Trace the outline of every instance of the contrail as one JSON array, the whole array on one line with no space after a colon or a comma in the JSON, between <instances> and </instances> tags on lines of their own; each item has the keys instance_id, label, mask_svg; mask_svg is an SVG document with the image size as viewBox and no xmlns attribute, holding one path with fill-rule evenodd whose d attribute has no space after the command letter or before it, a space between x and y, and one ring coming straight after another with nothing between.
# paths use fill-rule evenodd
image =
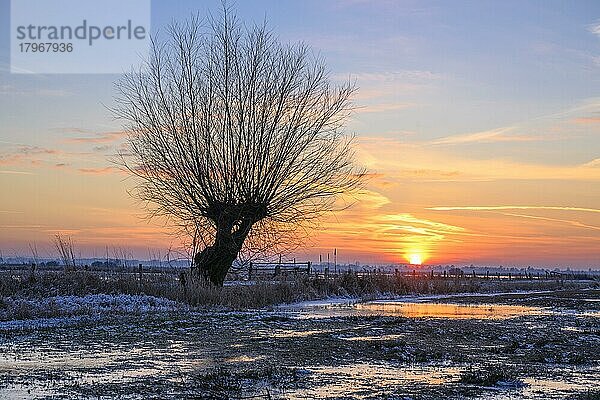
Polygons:
<instances>
[{"instance_id":1,"label":"contrail","mask_svg":"<svg viewBox=\"0 0 600 400\"><path fill-rule=\"evenodd\" d=\"M600 227L586 224L576 221L559 219L544 217L536 216L520 214L510 213L503 213L503 215L518 217L534 219L542 220L547 221L560 222L572 225L573 226L592 229L596 230L600 230Z\"/></svg>"},{"instance_id":2,"label":"contrail","mask_svg":"<svg viewBox=\"0 0 600 400\"><path fill-rule=\"evenodd\" d=\"M551 210L574 211L587 212L600 213L600 209L576 207L547 206L451 206L449 207L430 207L426 208L427 210L444 211L455 211L459 210L478 211L486 211L509 210Z\"/></svg>"}]
</instances>

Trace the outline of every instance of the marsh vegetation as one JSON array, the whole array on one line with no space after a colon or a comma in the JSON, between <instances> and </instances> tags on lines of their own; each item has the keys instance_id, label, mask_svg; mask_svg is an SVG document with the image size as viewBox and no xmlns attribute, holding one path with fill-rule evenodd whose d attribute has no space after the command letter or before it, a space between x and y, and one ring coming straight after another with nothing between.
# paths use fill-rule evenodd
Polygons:
<instances>
[{"instance_id":1,"label":"marsh vegetation","mask_svg":"<svg viewBox=\"0 0 600 400\"><path fill-rule=\"evenodd\" d=\"M594 281L548 282L472 282L472 287L435 284L408 277L390 283L388 276L339 277L332 281L274 282L216 288L209 286L200 306L157 284L122 277L111 279L90 276L91 272L38 276L35 282L3 284L3 320L0 324L0 396L10 398L149 398L379 398L405 398L422 399L447 398L574 398L588 399L598 395L591 389L600 371L600 358L596 349L600 346L600 290ZM21 315L7 313L20 299L23 303ZM290 304L286 302L313 298L325 299Z\"/></svg>"}]
</instances>

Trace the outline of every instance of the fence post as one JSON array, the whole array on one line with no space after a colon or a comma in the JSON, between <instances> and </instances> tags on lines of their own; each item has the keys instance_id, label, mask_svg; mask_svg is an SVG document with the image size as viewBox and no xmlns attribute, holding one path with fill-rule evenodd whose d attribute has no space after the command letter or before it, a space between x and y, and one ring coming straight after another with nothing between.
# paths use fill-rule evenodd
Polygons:
<instances>
[{"instance_id":1,"label":"fence post","mask_svg":"<svg viewBox=\"0 0 600 400\"><path fill-rule=\"evenodd\" d=\"M337 276L337 248L335 248L334 251L334 272Z\"/></svg>"}]
</instances>

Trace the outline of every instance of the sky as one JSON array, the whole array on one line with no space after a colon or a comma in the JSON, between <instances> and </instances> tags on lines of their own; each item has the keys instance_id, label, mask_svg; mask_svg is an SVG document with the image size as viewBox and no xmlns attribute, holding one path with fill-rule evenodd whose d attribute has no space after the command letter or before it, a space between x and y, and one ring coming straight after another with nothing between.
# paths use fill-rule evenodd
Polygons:
<instances>
[{"instance_id":1,"label":"sky","mask_svg":"<svg viewBox=\"0 0 600 400\"><path fill-rule=\"evenodd\" d=\"M600 268L600 3L596 1L377 1L355 0L295 1L262 0L235 2L238 16L248 23L267 21L282 42L304 42L326 59L333 82L354 79L359 89L354 98L356 110L347 123L346 132L356 135L357 161L368 168L372 176L352 207L327 218L295 257L313 260L337 247L338 262L395 263L419 259L423 263ZM115 74L10 74L9 53L10 1L0 0L0 249L5 256L29 255L29 244L35 244L41 256L53 257L51 236L57 232L71 235L81 255L102 257L108 248L126 248L134 257L149 258L179 243L160 221L147 221L139 204L126 193L134 183L108 161L123 140L120 124L107 109L113 102ZM151 11L152 32L159 34L171 21L218 12L220 1L153 1Z\"/></svg>"}]
</instances>

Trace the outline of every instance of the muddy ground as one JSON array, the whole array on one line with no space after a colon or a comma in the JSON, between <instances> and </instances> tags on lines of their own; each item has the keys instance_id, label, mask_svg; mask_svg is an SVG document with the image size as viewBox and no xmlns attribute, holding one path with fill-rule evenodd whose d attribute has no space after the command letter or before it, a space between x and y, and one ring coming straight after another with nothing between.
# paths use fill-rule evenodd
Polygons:
<instances>
[{"instance_id":1,"label":"muddy ground","mask_svg":"<svg viewBox=\"0 0 600 400\"><path fill-rule=\"evenodd\" d=\"M0 398L166 398L222 398L451 399L469 398L494 399L600 399L600 291L591 289L520 294L451 296L407 299L421 303L512 305L533 307L509 317L429 316L407 317L399 313L388 313L380 307L375 310L352 305L285 307L249 312L209 312L193 311L106 315L0 323Z\"/></svg>"}]
</instances>

